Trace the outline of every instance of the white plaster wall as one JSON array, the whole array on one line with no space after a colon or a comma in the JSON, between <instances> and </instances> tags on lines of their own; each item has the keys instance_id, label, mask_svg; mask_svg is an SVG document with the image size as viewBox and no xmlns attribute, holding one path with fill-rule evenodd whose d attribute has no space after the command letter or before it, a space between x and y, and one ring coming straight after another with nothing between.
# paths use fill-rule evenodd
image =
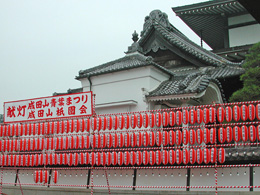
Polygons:
<instances>
[{"instance_id":1,"label":"white plaster wall","mask_svg":"<svg viewBox=\"0 0 260 195\"><path fill-rule=\"evenodd\" d=\"M137 105L114 106L110 107L101 107L97 108L98 114L109 113L113 113L134 111L147 110L147 104L144 100L144 96L142 88L149 91L151 89L156 87L163 81L169 79L169 75L166 74L156 68L152 66L146 66L148 67L143 67L127 70L112 73L96 76L91 77L92 85L92 90L96 97L95 99L96 105L101 104L106 104L113 103L115 104L119 102L132 100L138 102ZM81 79L83 90L89 90L89 83L87 78Z\"/></svg>"},{"instance_id":2,"label":"white plaster wall","mask_svg":"<svg viewBox=\"0 0 260 195\"><path fill-rule=\"evenodd\" d=\"M132 186L133 184L133 178L132 176L134 172L133 170L107 170L108 181L110 186ZM93 173L94 173L93 182L94 185L103 185L107 186L107 182L105 172L104 170L94 170ZM130 188L109 188L112 189L119 189L128 190L132 190L132 188L128 187ZM106 189L108 188L100 187L94 187L94 189ZM91 185L91 182L90 183Z\"/></svg>"},{"instance_id":3,"label":"white plaster wall","mask_svg":"<svg viewBox=\"0 0 260 195\"><path fill-rule=\"evenodd\" d=\"M260 26L259 24L255 24L255 25L246 26L232 29L229 30L229 35L230 47L239 46L241 45L252 44L256 43L260 41L260 35L259 37L260 31Z\"/></svg>"},{"instance_id":4,"label":"white plaster wall","mask_svg":"<svg viewBox=\"0 0 260 195\"><path fill-rule=\"evenodd\" d=\"M5 183L15 183L15 179L16 175L14 174L16 174L16 170L3 170L2 182ZM13 185L15 184L10 184Z\"/></svg>"},{"instance_id":5,"label":"white plaster wall","mask_svg":"<svg viewBox=\"0 0 260 195\"><path fill-rule=\"evenodd\" d=\"M35 184L33 177L33 174L35 170L19 170L18 174L19 174L20 183L31 184ZM47 187L47 183L46 186L43 182L41 185L37 185L36 187ZM19 183L17 179L17 183L19 186ZM40 184L39 182L38 184Z\"/></svg>"},{"instance_id":6,"label":"white plaster wall","mask_svg":"<svg viewBox=\"0 0 260 195\"><path fill-rule=\"evenodd\" d=\"M233 25L247 22L254 21L256 20L249 14L245 14L243 15L231 17L228 18L228 25Z\"/></svg>"},{"instance_id":7,"label":"white plaster wall","mask_svg":"<svg viewBox=\"0 0 260 195\"><path fill-rule=\"evenodd\" d=\"M137 171L136 186L186 186L187 181L187 177L186 176L187 170L185 169L157 169L151 170L153 169L148 169L146 170L142 169ZM140 188L136 188L136 190L149 190L156 191L154 190L162 191L160 190L179 191L186 191L186 188Z\"/></svg>"},{"instance_id":8,"label":"white plaster wall","mask_svg":"<svg viewBox=\"0 0 260 195\"><path fill-rule=\"evenodd\" d=\"M87 185L88 171L89 170L58 170L59 177L57 182L56 185ZM74 187L67 186L63 186L61 187L64 188L72 188ZM54 184L51 177L51 181L50 184ZM58 187L58 188L62 186L52 186L50 187ZM79 188L87 188L85 187L76 187Z\"/></svg>"},{"instance_id":9,"label":"white plaster wall","mask_svg":"<svg viewBox=\"0 0 260 195\"><path fill-rule=\"evenodd\" d=\"M241 27L229 29L229 35L230 47L239 46L241 45L252 44L259 42L260 40L259 33L260 35L260 25L258 24L254 24L256 25L252 25ZM230 17L228 20L228 25L232 25L239 24L247 22L255 21L255 20L250 14L246 14L241 16Z\"/></svg>"},{"instance_id":10,"label":"white plaster wall","mask_svg":"<svg viewBox=\"0 0 260 195\"><path fill-rule=\"evenodd\" d=\"M253 182L254 187L255 185L258 186L260 186L260 167L254 167L253 170L254 172L253 177L253 179L254 177ZM260 188L256 188L254 189L252 190L254 191L260 191Z\"/></svg>"}]
</instances>

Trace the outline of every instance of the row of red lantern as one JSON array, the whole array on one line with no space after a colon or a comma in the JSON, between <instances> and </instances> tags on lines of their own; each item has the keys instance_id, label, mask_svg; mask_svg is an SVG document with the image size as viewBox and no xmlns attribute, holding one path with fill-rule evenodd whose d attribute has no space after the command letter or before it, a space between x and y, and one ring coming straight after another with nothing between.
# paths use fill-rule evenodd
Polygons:
<instances>
[{"instance_id":1,"label":"row of red lantern","mask_svg":"<svg viewBox=\"0 0 260 195\"><path fill-rule=\"evenodd\" d=\"M68 120L58 121L46 122L36 123L16 124L4 125L0 126L0 137L5 136L21 136L26 135L24 136L30 135L28 136L35 135L46 135L53 134L79 132L90 131L90 120L91 119L88 118L84 119Z\"/></svg>"},{"instance_id":2,"label":"row of red lantern","mask_svg":"<svg viewBox=\"0 0 260 195\"><path fill-rule=\"evenodd\" d=\"M243 105L242 104L240 108L238 105L233 106L233 108L229 107L231 106L224 107L226 108L220 107L217 110L217 118L219 122L223 122L224 120L228 122L232 121L233 120L237 122L241 120L244 121L250 120L251 121L255 120L256 117L258 121L259 119L260 121L260 104L258 104L255 106L252 104L247 105L249 106Z\"/></svg>"},{"instance_id":3,"label":"row of red lantern","mask_svg":"<svg viewBox=\"0 0 260 195\"><path fill-rule=\"evenodd\" d=\"M90 131L91 128L94 132L96 130L127 129L132 128L132 129L145 127L144 128L148 127L152 128L156 127L180 125L189 123L192 124L199 123L197 124L206 123L215 123L216 109L212 107L202 109L198 108L197 110L193 109L173 112L151 113L126 115L102 117L98 117L92 118L58 121L37 123L21 124L4 125L0 126L0 136L8 136L37 135L78 132ZM217 120L220 122L226 121L229 122L232 120L239 121L240 119L244 121L249 120L253 121L256 117L260 121L260 104L255 105L251 104L247 106L243 105L240 107L236 105L232 108L228 106L224 108L220 106L217 110Z\"/></svg>"},{"instance_id":4,"label":"row of red lantern","mask_svg":"<svg viewBox=\"0 0 260 195\"><path fill-rule=\"evenodd\" d=\"M63 137L43 138L6 140L0 140L0 151L34 151L46 149L47 150L54 150L82 149L97 148L138 147L145 146L143 147L152 146L171 146L175 145L188 144L192 145L205 143L206 144L215 144L216 138L216 128L207 129L209 128L205 128L203 129L197 129L196 131L192 129L188 130L184 129L183 131L178 130L174 131L173 130L160 132L161 131L153 132L142 132L121 134L123 133L115 134L97 134L89 136L71 136ZM238 142L241 140L246 143L249 139L253 143L256 139L260 141L260 124L256 128L254 125L246 126L244 125L240 127L236 126L232 127L229 126L225 128L222 127L218 129L218 141L221 143L233 141Z\"/></svg>"},{"instance_id":5,"label":"row of red lantern","mask_svg":"<svg viewBox=\"0 0 260 195\"><path fill-rule=\"evenodd\" d=\"M45 170L38 170L34 171L34 173L33 178L35 183L48 183L49 175L49 171ZM56 183L58 182L58 178L59 178L58 172L57 170L53 170L52 173L52 179L53 183L57 184Z\"/></svg>"},{"instance_id":6,"label":"row of red lantern","mask_svg":"<svg viewBox=\"0 0 260 195\"><path fill-rule=\"evenodd\" d=\"M97 134L89 136L72 136L62 137L42 138L26 139L4 140L0 140L0 151L27 151L44 150L42 149L51 150L60 150L77 149L100 148L133 147L162 146L172 145L189 144L187 143L194 144L196 139L199 144L203 143L201 142L215 144L216 131L214 128L208 129L207 128L203 130L199 129L195 132L193 129L189 130L184 129L183 131L178 130L174 131L173 130L160 132L161 131L153 132L143 132L131 133L121 134L123 133L115 134Z\"/></svg>"},{"instance_id":7,"label":"row of red lantern","mask_svg":"<svg viewBox=\"0 0 260 195\"><path fill-rule=\"evenodd\" d=\"M48 183L49 175L49 171L45 170L36 170L34 173L33 178L35 183Z\"/></svg>"},{"instance_id":8,"label":"row of red lantern","mask_svg":"<svg viewBox=\"0 0 260 195\"><path fill-rule=\"evenodd\" d=\"M188 149L179 150L181 149L171 150L144 151L118 152L101 152L79 153L42 154L28 155L0 155L0 166L28 166L51 165L61 165L76 166L80 164L82 165L101 166L120 165L145 165L149 164L151 165L182 164L192 164L196 163L201 164L215 163L217 159L222 164L225 160L225 151L222 147L218 151L218 155L216 148L206 148L202 149L194 149L186 150Z\"/></svg>"},{"instance_id":9,"label":"row of red lantern","mask_svg":"<svg viewBox=\"0 0 260 195\"><path fill-rule=\"evenodd\" d=\"M259 124L256 128L254 125L250 125L248 128L246 125L242 125L241 127L237 126L232 127L228 126L225 128L221 127L218 131L218 139L220 143L228 142L229 143L234 140L236 142L242 141L245 142L249 141L254 142L257 140L260 141L260 126Z\"/></svg>"}]
</instances>

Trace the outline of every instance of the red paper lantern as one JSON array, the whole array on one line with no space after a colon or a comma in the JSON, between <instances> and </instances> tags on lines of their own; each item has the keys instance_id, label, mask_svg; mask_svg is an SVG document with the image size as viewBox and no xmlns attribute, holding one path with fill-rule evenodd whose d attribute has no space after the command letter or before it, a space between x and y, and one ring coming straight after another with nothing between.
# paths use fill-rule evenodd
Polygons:
<instances>
[{"instance_id":1,"label":"red paper lantern","mask_svg":"<svg viewBox=\"0 0 260 195\"><path fill-rule=\"evenodd\" d=\"M136 165L140 166L142 163L142 152L140 151L136 151Z\"/></svg>"},{"instance_id":2,"label":"red paper lantern","mask_svg":"<svg viewBox=\"0 0 260 195\"><path fill-rule=\"evenodd\" d=\"M90 149L90 140L89 136L84 136L84 148L88 149L89 147Z\"/></svg>"},{"instance_id":3,"label":"red paper lantern","mask_svg":"<svg viewBox=\"0 0 260 195\"><path fill-rule=\"evenodd\" d=\"M255 106L253 104L249 104L248 107L248 116L249 120L253 121L255 118Z\"/></svg>"},{"instance_id":4,"label":"red paper lantern","mask_svg":"<svg viewBox=\"0 0 260 195\"><path fill-rule=\"evenodd\" d=\"M43 170L43 181L44 183L48 183L49 176L49 172L45 170L44 172Z\"/></svg>"},{"instance_id":5,"label":"red paper lantern","mask_svg":"<svg viewBox=\"0 0 260 195\"><path fill-rule=\"evenodd\" d=\"M182 112L178 110L175 115L176 123L176 125L180 126L182 123Z\"/></svg>"},{"instance_id":6,"label":"red paper lantern","mask_svg":"<svg viewBox=\"0 0 260 195\"><path fill-rule=\"evenodd\" d=\"M135 165L136 161L136 153L133 151L131 151L130 154L130 163L131 165Z\"/></svg>"},{"instance_id":7,"label":"red paper lantern","mask_svg":"<svg viewBox=\"0 0 260 195\"><path fill-rule=\"evenodd\" d=\"M105 117L101 117L101 130L106 130L107 128L107 118Z\"/></svg>"},{"instance_id":8,"label":"red paper lantern","mask_svg":"<svg viewBox=\"0 0 260 195\"><path fill-rule=\"evenodd\" d=\"M98 117L96 118L97 122L97 128L96 128L99 132L102 128L102 118L100 117Z\"/></svg>"},{"instance_id":9,"label":"red paper lantern","mask_svg":"<svg viewBox=\"0 0 260 195\"><path fill-rule=\"evenodd\" d=\"M129 165L130 161L130 154L127 150L125 153L124 151L124 165L127 165L125 166Z\"/></svg>"},{"instance_id":10,"label":"red paper lantern","mask_svg":"<svg viewBox=\"0 0 260 195\"><path fill-rule=\"evenodd\" d=\"M143 142L143 146L146 147L149 145L149 133L148 132L144 132L142 136Z\"/></svg>"},{"instance_id":11,"label":"red paper lantern","mask_svg":"<svg viewBox=\"0 0 260 195\"><path fill-rule=\"evenodd\" d=\"M112 145L115 149L118 145L118 138L117 134L113 134L112 139Z\"/></svg>"},{"instance_id":12,"label":"red paper lantern","mask_svg":"<svg viewBox=\"0 0 260 195\"><path fill-rule=\"evenodd\" d=\"M76 119L78 120L74 120L76 121L74 122L76 126L75 128L75 132L79 133L78 132L82 129L82 119Z\"/></svg>"},{"instance_id":13,"label":"red paper lantern","mask_svg":"<svg viewBox=\"0 0 260 195\"><path fill-rule=\"evenodd\" d=\"M131 147L135 147L136 145L136 134L135 133L131 133L130 136L130 143Z\"/></svg>"},{"instance_id":14,"label":"red paper lantern","mask_svg":"<svg viewBox=\"0 0 260 195\"><path fill-rule=\"evenodd\" d=\"M227 126L226 129L226 140L229 144L231 142L233 138L233 134L232 131L233 131L231 127L229 126Z\"/></svg>"},{"instance_id":15,"label":"red paper lantern","mask_svg":"<svg viewBox=\"0 0 260 195\"><path fill-rule=\"evenodd\" d=\"M162 150L161 152L162 160L162 164L166 165L167 163L168 165L168 151L166 150Z\"/></svg>"},{"instance_id":16,"label":"red paper lantern","mask_svg":"<svg viewBox=\"0 0 260 195\"><path fill-rule=\"evenodd\" d=\"M111 155L112 159L111 157L111 164L115 166L116 164L117 166L117 153L116 152L112 152Z\"/></svg>"},{"instance_id":17,"label":"red paper lantern","mask_svg":"<svg viewBox=\"0 0 260 195\"><path fill-rule=\"evenodd\" d=\"M202 164L203 160L203 153L201 149L197 149L196 152L196 161L198 164Z\"/></svg>"},{"instance_id":18,"label":"red paper lantern","mask_svg":"<svg viewBox=\"0 0 260 195\"><path fill-rule=\"evenodd\" d=\"M118 147L122 148L124 145L124 137L122 133L118 134L117 138L118 136Z\"/></svg>"},{"instance_id":19,"label":"red paper lantern","mask_svg":"<svg viewBox=\"0 0 260 195\"><path fill-rule=\"evenodd\" d=\"M214 123L215 121L216 113L216 109L212 107L210 107L209 110L209 121L210 123Z\"/></svg>"},{"instance_id":20,"label":"red paper lantern","mask_svg":"<svg viewBox=\"0 0 260 195\"><path fill-rule=\"evenodd\" d=\"M113 126L114 130L117 130L118 128L119 123L118 118L117 116L113 116L112 121L113 122Z\"/></svg>"},{"instance_id":21,"label":"red paper lantern","mask_svg":"<svg viewBox=\"0 0 260 195\"><path fill-rule=\"evenodd\" d=\"M123 126L127 129L129 129L130 125L130 118L127 114L125 117L124 115L125 126Z\"/></svg>"},{"instance_id":22,"label":"red paper lantern","mask_svg":"<svg viewBox=\"0 0 260 195\"><path fill-rule=\"evenodd\" d=\"M125 135L124 133L124 145L125 147L129 147L130 145L130 136L127 132Z\"/></svg>"},{"instance_id":23,"label":"red paper lantern","mask_svg":"<svg viewBox=\"0 0 260 195\"><path fill-rule=\"evenodd\" d=\"M198 124L201 124L203 120L203 112L199 107L196 111L197 121Z\"/></svg>"},{"instance_id":24,"label":"red paper lantern","mask_svg":"<svg viewBox=\"0 0 260 195\"><path fill-rule=\"evenodd\" d=\"M119 117L119 128L122 129L123 129L125 124L124 117L125 116L121 115Z\"/></svg>"},{"instance_id":25,"label":"red paper lantern","mask_svg":"<svg viewBox=\"0 0 260 195\"><path fill-rule=\"evenodd\" d=\"M157 127L161 127L162 121L162 117L161 113L156 113L155 118L155 124Z\"/></svg>"},{"instance_id":26,"label":"red paper lantern","mask_svg":"<svg viewBox=\"0 0 260 195\"><path fill-rule=\"evenodd\" d=\"M175 153L176 161L176 162L178 165L182 163L183 157L182 151L180 149L176 149Z\"/></svg>"},{"instance_id":27,"label":"red paper lantern","mask_svg":"<svg viewBox=\"0 0 260 195\"><path fill-rule=\"evenodd\" d=\"M117 153L117 163L120 167L123 163L124 161L124 153L120 151Z\"/></svg>"},{"instance_id":28,"label":"red paper lantern","mask_svg":"<svg viewBox=\"0 0 260 195\"><path fill-rule=\"evenodd\" d=\"M152 113L150 113L149 118L149 124L151 128L153 128L155 124L155 115Z\"/></svg>"},{"instance_id":29,"label":"red paper lantern","mask_svg":"<svg viewBox=\"0 0 260 195\"><path fill-rule=\"evenodd\" d=\"M175 158L176 160L175 155L175 151L173 150L169 150L168 153L168 161L170 165L173 165L175 162Z\"/></svg>"},{"instance_id":30,"label":"red paper lantern","mask_svg":"<svg viewBox=\"0 0 260 195\"><path fill-rule=\"evenodd\" d=\"M189 120L189 112L187 110L183 110L182 113L182 120L184 124L188 124Z\"/></svg>"},{"instance_id":31,"label":"red paper lantern","mask_svg":"<svg viewBox=\"0 0 260 195\"><path fill-rule=\"evenodd\" d=\"M218 148L218 160L220 164L221 162L221 164L225 162L225 149L224 148L220 148L219 150Z\"/></svg>"},{"instance_id":32,"label":"red paper lantern","mask_svg":"<svg viewBox=\"0 0 260 195\"><path fill-rule=\"evenodd\" d=\"M189 159L191 164L194 164L196 161L196 152L192 147L189 151Z\"/></svg>"},{"instance_id":33,"label":"red paper lantern","mask_svg":"<svg viewBox=\"0 0 260 195\"><path fill-rule=\"evenodd\" d=\"M159 150L155 151L155 163L158 165L162 164L161 163L161 152L162 151Z\"/></svg>"},{"instance_id":34,"label":"red paper lantern","mask_svg":"<svg viewBox=\"0 0 260 195\"><path fill-rule=\"evenodd\" d=\"M137 116L137 127L140 128L141 128L143 123L143 119L142 114L138 113Z\"/></svg>"},{"instance_id":35,"label":"red paper lantern","mask_svg":"<svg viewBox=\"0 0 260 195\"><path fill-rule=\"evenodd\" d=\"M203 142L204 138L203 134L203 130L199 128L199 129L196 130L196 141L199 145Z\"/></svg>"},{"instance_id":36,"label":"red paper lantern","mask_svg":"<svg viewBox=\"0 0 260 195\"><path fill-rule=\"evenodd\" d=\"M224 121L225 111L223 107L219 107L217 110L217 120L221 123Z\"/></svg>"},{"instance_id":37,"label":"red paper lantern","mask_svg":"<svg viewBox=\"0 0 260 195\"><path fill-rule=\"evenodd\" d=\"M169 117L169 124L170 126L174 126L175 124L175 114L172 110L171 113L170 111L168 115Z\"/></svg>"},{"instance_id":38,"label":"red paper lantern","mask_svg":"<svg viewBox=\"0 0 260 195\"><path fill-rule=\"evenodd\" d=\"M131 124L131 128L135 129L134 128L136 127L137 123L137 118L135 114L131 115L131 121L130 119Z\"/></svg>"},{"instance_id":39,"label":"red paper lantern","mask_svg":"<svg viewBox=\"0 0 260 195\"><path fill-rule=\"evenodd\" d=\"M216 148L211 148L210 151L210 161L211 163L215 163L217 161L217 157L215 156L217 155L216 152L217 154Z\"/></svg>"},{"instance_id":40,"label":"red paper lantern","mask_svg":"<svg viewBox=\"0 0 260 195\"><path fill-rule=\"evenodd\" d=\"M96 165L95 164L96 155L95 152L91 152L89 155L89 164L92 166Z\"/></svg>"},{"instance_id":41,"label":"red paper lantern","mask_svg":"<svg viewBox=\"0 0 260 195\"><path fill-rule=\"evenodd\" d=\"M96 154L95 152L95 156L96 160L95 158L95 164L98 166L102 165L101 164L101 155L98 151Z\"/></svg>"},{"instance_id":42,"label":"red paper lantern","mask_svg":"<svg viewBox=\"0 0 260 195\"><path fill-rule=\"evenodd\" d=\"M232 111L231 107L227 106L225 109L225 118L227 122L230 122L232 119Z\"/></svg>"},{"instance_id":43,"label":"red paper lantern","mask_svg":"<svg viewBox=\"0 0 260 195\"><path fill-rule=\"evenodd\" d=\"M156 134L156 144L157 146L161 146L162 142L162 135L160 131L157 131Z\"/></svg>"},{"instance_id":44,"label":"red paper lantern","mask_svg":"<svg viewBox=\"0 0 260 195\"><path fill-rule=\"evenodd\" d=\"M171 146L175 144L175 132L172 130L169 131L169 137L168 135L169 139L169 143Z\"/></svg>"},{"instance_id":45,"label":"red paper lantern","mask_svg":"<svg viewBox=\"0 0 260 195\"><path fill-rule=\"evenodd\" d=\"M235 105L233 108L233 118L236 122L240 120L240 110L239 106Z\"/></svg>"},{"instance_id":46,"label":"red paper lantern","mask_svg":"<svg viewBox=\"0 0 260 195\"><path fill-rule=\"evenodd\" d=\"M34 175L33 178L35 183L38 183L39 181L39 171L35 170L37 171L34 171Z\"/></svg>"},{"instance_id":47,"label":"red paper lantern","mask_svg":"<svg viewBox=\"0 0 260 195\"><path fill-rule=\"evenodd\" d=\"M112 134L108 134L106 138L107 143L107 147L110 148L112 147L113 142L113 138Z\"/></svg>"},{"instance_id":48,"label":"red paper lantern","mask_svg":"<svg viewBox=\"0 0 260 195\"><path fill-rule=\"evenodd\" d=\"M205 128L203 131L203 142L206 144L208 144L210 140L210 132L208 128Z\"/></svg>"},{"instance_id":49,"label":"red paper lantern","mask_svg":"<svg viewBox=\"0 0 260 195\"><path fill-rule=\"evenodd\" d=\"M248 119L248 109L246 105L242 105L241 108L241 118L244 122L245 121Z\"/></svg>"},{"instance_id":50,"label":"red paper lantern","mask_svg":"<svg viewBox=\"0 0 260 195\"><path fill-rule=\"evenodd\" d=\"M153 166L155 163L155 152L154 151L150 151L149 154L149 164Z\"/></svg>"},{"instance_id":51,"label":"red paper lantern","mask_svg":"<svg viewBox=\"0 0 260 195\"><path fill-rule=\"evenodd\" d=\"M14 142L14 149L15 151L19 151L19 140L15 139ZM2 143L0 143L0 152L2 149ZM35 138L34 140L34 144L35 144ZM34 146L34 147L35 147L36 146ZM35 151L35 148L34 149Z\"/></svg>"},{"instance_id":52,"label":"red paper lantern","mask_svg":"<svg viewBox=\"0 0 260 195\"><path fill-rule=\"evenodd\" d=\"M88 118L86 119L84 119L85 126L84 124L85 128L85 129L88 133L90 130L90 119Z\"/></svg>"},{"instance_id":53,"label":"red paper lantern","mask_svg":"<svg viewBox=\"0 0 260 195\"><path fill-rule=\"evenodd\" d=\"M95 147L97 148L101 148L101 138L100 134L96 134L98 135L95 135Z\"/></svg>"},{"instance_id":54,"label":"red paper lantern","mask_svg":"<svg viewBox=\"0 0 260 195\"><path fill-rule=\"evenodd\" d=\"M204 148L203 151L203 159L205 164L208 164L210 161L210 151L206 148Z\"/></svg>"},{"instance_id":55,"label":"red paper lantern","mask_svg":"<svg viewBox=\"0 0 260 195\"><path fill-rule=\"evenodd\" d=\"M192 108L189 112L189 121L191 125L192 123L192 125L196 123L197 119L196 111L193 109Z\"/></svg>"},{"instance_id":56,"label":"red paper lantern","mask_svg":"<svg viewBox=\"0 0 260 195\"><path fill-rule=\"evenodd\" d=\"M169 122L168 120L169 116L168 118L168 113L167 112L163 112L162 115L162 124L164 127L168 126Z\"/></svg>"},{"instance_id":57,"label":"red paper lantern","mask_svg":"<svg viewBox=\"0 0 260 195\"><path fill-rule=\"evenodd\" d=\"M234 126L236 127L233 127L233 137L235 142L239 142L240 141L241 131L239 127L238 126Z\"/></svg>"},{"instance_id":58,"label":"red paper lantern","mask_svg":"<svg viewBox=\"0 0 260 195\"><path fill-rule=\"evenodd\" d=\"M225 128L221 127L220 127L218 131L218 141L223 144L226 140L226 132Z\"/></svg>"},{"instance_id":59,"label":"red paper lantern","mask_svg":"<svg viewBox=\"0 0 260 195\"><path fill-rule=\"evenodd\" d=\"M204 108L203 111L203 121L206 125L209 121L209 109L208 108Z\"/></svg>"},{"instance_id":60,"label":"red paper lantern","mask_svg":"<svg viewBox=\"0 0 260 195\"><path fill-rule=\"evenodd\" d=\"M186 166L189 162L190 156L189 155L189 151L187 149L183 149L182 154L183 152L183 162Z\"/></svg>"},{"instance_id":61,"label":"red paper lantern","mask_svg":"<svg viewBox=\"0 0 260 195\"><path fill-rule=\"evenodd\" d=\"M100 152L101 161L101 165L104 166L106 165L106 153L104 152Z\"/></svg>"},{"instance_id":62,"label":"red paper lantern","mask_svg":"<svg viewBox=\"0 0 260 195\"><path fill-rule=\"evenodd\" d=\"M113 121L112 116L108 116L110 117L107 117L107 129L110 130L111 130L113 125Z\"/></svg>"},{"instance_id":63,"label":"red paper lantern","mask_svg":"<svg viewBox=\"0 0 260 195\"><path fill-rule=\"evenodd\" d=\"M136 145L137 147L141 147L142 145L142 134L143 133L139 132L134 134L136 134Z\"/></svg>"},{"instance_id":64,"label":"red paper lantern","mask_svg":"<svg viewBox=\"0 0 260 195\"><path fill-rule=\"evenodd\" d=\"M146 112L143 116L143 127L146 128L149 126L149 116Z\"/></svg>"},{"instance_id":65,"label":"red paper lantern","mask_svg":"<svg viewBox=\"0 0 260 195\"><path fill-rule=\"evenodd\" d=\"M196 132L192 129L190 129L189 132L189 143L192 145L196 144L195 143L196 136Z\"/></svg>"},{"instance_id":66,"label":"red paper lantern","mask_svg":"<svg viewBox=\"0 0 260 195\"><path fill-rule=\"evenodd\" d=\"M248 130L247 126L243 125L241 128L241 138L243 142L246 142L248 139Z\"/></svg>"},{"instance_id":67,"label":"red paper lantern","mask_svg":"<svg viewBox=\"0 0 260 195\"><path fill-rule=\"evenodd\" d=\"M216 140L216 129L215 128L211 128L210 131L210 142L211 144L215 144Z\"/></svg>"},{"instance_id":68,"label":"red paper lantern","mask_svg":"<svg viewBox=\"0 0 260 195\"><path fill-rule=\"evenodd\" d=\"M167 146L169 142L168 133L167 131L163 131L162 134L162 142L163 146Z\"/></svg>"},{"instance_id":69,"label":"red paper lantern","mask_svg":"<svg viewBox=\"0 0 260 195\"><path fill-rule=\"evenodd\" d=\"M20 129L24 127L23 126L22 124L20 125L21 124L16 124L15 132L15 136L19 136ZM3 130L2 127L4 126L1 126L0 137L2 137Z\"/></svg>"},{"instance_id":70,"label":"red paper lantern","mask_svg":"<svg viewBox=\"0 0 260 195\"><path fill-rule=\"evenodd\" d=\"M150 132L149 135L149 144L150 146L154 146L155 144L155 136L154 132Z\"/></svg>"},{"instance_id":71,"label":"red paper lantern","mask_svg":"<svg viewBox=\"0 0 260 195\"><path fill-rule=\"evenodd\" d=\"M0 127L0 137L2 137L4 133L4 126L2 124Z\"/></svg>"},{"instance_id":72,"label":"red paper lantern","mask_svg":"<svg viewBox=\"0 0 260 195\"><path fill-rule=\"evenodd\" d=\"M260 119L260 104L257 104L256 107L256 117L259 121Z\"/></svg>"},{"instance_id":73,"label":"red paper lantern","mask_svg":"<svg viewBox=\"0 0 260 195\"><path fill-rule=\"evenodd\" d=\"M92 118L91 121L91 128L94 132L97 128L97 118Z\"/></svg>"},{"instance_id":74,"label":"red paper lantern","mask_svg":"<svg viewBox=\"0 0 260 195\"><path fill-rule=\"evenodd\" d=\"M175 135L175 144L180 145L182 142L182 132L180 130L176 130Z\"/></svg>"},{"instance_id":75,"label":"red paper lantern","mask_svg":"<svg viewBox=\"0 0 260 195\"><path fill-rule=\"evenodd\" d=\"M59 175L57 170L53 170L52 175L52 179L54 184L56 184L58 181Z\"/></svg>"},{"instance_id":76,"label":"red paper lantern","mask_svg":"<svg viewBox=\"0 0 260 195\"><path fill-rule=\"evenodd\" d=\"M250 125L249 128L248 132L249 134L249 139L251 142L255 142L256 138L256 129L254 125Z\"/></svg>"},{"instance_id":77,"label":"red paper lantern","mask_svg":"<svg viewBox=\"0 0 260 195\"><path fill-rule=\"evenodd\" d=\"M147 165L149 161L149 152L147 151L143 151L142 156L142 163L145 165Z\"/></svg>"},{"instance_id":78,"label":"red paper lantern","mask_svg":"<svg viewBox=\"0 0 260 195\"><path fill-rule=\"evenodd\" d=\"M189 142L189 133L187 129L183 129L182 134L182 141L184 145L187 145Z\"/></svg>"}]
</instances>

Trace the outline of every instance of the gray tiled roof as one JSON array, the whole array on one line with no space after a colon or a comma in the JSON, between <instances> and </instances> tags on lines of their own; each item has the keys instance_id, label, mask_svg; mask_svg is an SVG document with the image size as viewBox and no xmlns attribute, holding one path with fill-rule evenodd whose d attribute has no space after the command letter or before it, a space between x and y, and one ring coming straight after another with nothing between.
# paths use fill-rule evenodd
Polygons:
<instances>
[{"instance_id":1,"label":"gray tiled roof","mask_svg":"<svg viewBox=\"0 0 260 195\"><path fill-rule=\"evenodd\" d=\"M184 76L175 76L172 80L168 80L163 82L154 90L149 93L148 97L156 96L173 95L193 93L198 93L204 91L208 86L211 79L209 76L195 73Z\"/></svg>"},{"instance_id":2,"label":"gray tiled roof","mask_svg":"<svg viewBox=\"0 0 260 195\"><path fill-rule=\"evenodd\" d=\"M143 55L138 52L130 54L128 54L124 57L98 66L88 69L81 71L79 71L79 75L75 78L78 79L86 77L99 75L113 72L125 70L135 68L152 65L165 72L171 75L174 75L174 73L154 62L151 57L147 57Z\"/></svg>"},{"instance_id":3,"label":"gray tiled roof","mask_svg":"<svg viewBox=\"0 0 260 195\"><path fill-rule=\"evenodd\" d=\"M239 63L234 63L222 57L217 55L212 52L205 49L199 46L195 43L189 39L172 25L168 22L168 24L165 24L165 22L161 22L161 15L166 15L165 17L167 21L167 15L158 10L154 10L154 11L150 13L150 19L146 21L143 32L141 34L141 38L139 41L140 46L147 38L150 34L151 31L155 30L169 43L174 47L176 47L186 53L190 55L199 60L207 65L218 66L232 65L235 66L241 66L241 64ZM158 17L154 17L153 15L157 15L155 14L159 15L159 18ZM159 12L157 13L152 13L154 12ZM145 52L148 53L148 51Z\"/></svg>"}]
</instances>

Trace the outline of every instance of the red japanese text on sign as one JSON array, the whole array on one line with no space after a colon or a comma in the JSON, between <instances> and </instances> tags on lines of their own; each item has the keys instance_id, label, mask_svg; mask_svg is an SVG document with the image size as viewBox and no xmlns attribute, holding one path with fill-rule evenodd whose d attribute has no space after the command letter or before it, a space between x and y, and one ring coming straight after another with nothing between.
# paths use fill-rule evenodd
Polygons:
<instances>
[{"instance_id":1,"label":"red japanese text on sign","mask_svg":"<svg viewBox=\"0 0 260 195\"><path fill-rule=\"evenodd\" d=\"M93 107L92 102L92 92L83 92L81 93L64 95L39 98L18 101L6 102L4 104L4 122L19 122L37 120L42 120L59 118L70 117L91 116L93 111L92 112Z\"/></svg>"}]
</instances>

